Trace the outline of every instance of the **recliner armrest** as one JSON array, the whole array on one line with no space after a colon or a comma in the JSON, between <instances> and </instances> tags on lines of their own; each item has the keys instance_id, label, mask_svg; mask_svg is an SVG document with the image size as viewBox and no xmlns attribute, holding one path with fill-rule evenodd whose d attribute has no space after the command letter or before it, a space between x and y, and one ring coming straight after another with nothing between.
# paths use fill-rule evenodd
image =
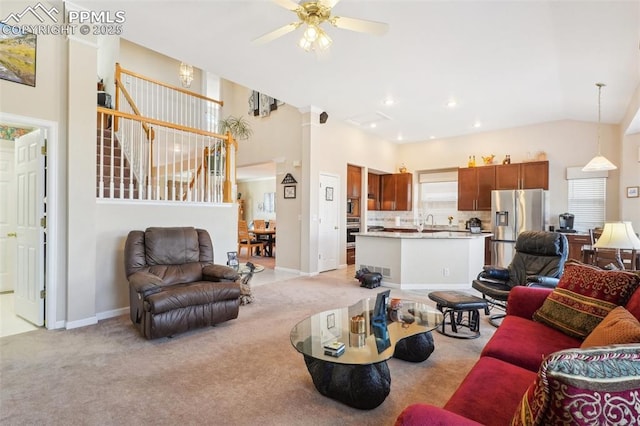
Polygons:
<instances>
[{"instance_id":1,"label":"recliner armrest","mask_svg":"<svg viewBox=\"0 0 640 426\"><path fill-rule=\"evenodd\" d=\"M142 294L143 298L147 296L162 291L163 282L161 278L149 272L142 272L137 272L129 276L129 283L132 289L136 292Z\"/></svg>"},{"instance_id":2,"label":"recliner armrest","mask_svg":"<svg viewBox=\"0 0 640 426\"><path fill-rule=\"evenodd\" d=\"M202 272L204 280L216 282L223 281L235 281L240 278L240 274L234 269L228 266L215 264L210 264L203 267Z\"/></svg>"},{"instance_id":3,"label":"recliner armrest","mask_svg":"<svg viewBox=\"0 0 640 426\"><path fill-rule=\"evenodd\" d=\"M529 287L536 287L553 288L557 287L559 282L559 278L555 278L546 276L527 276L527 282Z\"/></svg>"},{"instance_id":4,"label":"recliner armrest","mask_svg":"<svg viewBox=\"0 0 640 426\"><path fill-rule=\"evenodd\" d=\"M508 281L510 277L509 271L507 268L490 265L485 265L482 270L478 276L478 279L484 278L493 280Z\"/></svg>"}]
</instances>

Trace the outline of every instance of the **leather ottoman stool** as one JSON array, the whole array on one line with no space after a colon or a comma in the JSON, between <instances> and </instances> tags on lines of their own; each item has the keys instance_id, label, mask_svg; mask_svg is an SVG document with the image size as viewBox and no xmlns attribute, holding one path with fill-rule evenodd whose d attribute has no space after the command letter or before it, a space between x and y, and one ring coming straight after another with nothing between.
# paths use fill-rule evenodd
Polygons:
<instances>
[{"instance_id":1,"label":"leather ottoman stool","mask_svg":"<svg viewBox=\"0 0 640 426\"><path fill-rule=\"evenodd\" d=\"M444 319L441 329L436 330L444 335L455 338L472 339L480 336L479 323L479 309L483 309L488 316L488 302L484 299L458 291L437 291L429 293L428 297L437 304L437 309L443 313ZM469 332L460 331L460 327L468 328ZM451 332L447 332L446 325L451 325ZM467 315L466 321L464 318L465 311Z\"/></svg>"}]
</instances>

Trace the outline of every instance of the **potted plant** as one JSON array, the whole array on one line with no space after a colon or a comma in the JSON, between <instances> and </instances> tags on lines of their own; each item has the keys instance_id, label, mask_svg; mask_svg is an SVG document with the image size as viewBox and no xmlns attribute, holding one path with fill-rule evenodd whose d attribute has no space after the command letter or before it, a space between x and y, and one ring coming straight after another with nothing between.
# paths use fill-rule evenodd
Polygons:
<instances>
[{"instance_id":1,"label":"potted plant","mask_svg":"<svg viewBox=\"0 0 640 426\"><path fill-rule=\"evenodd\" d=\"M249 138L253 132L250 123L242 116L238 117L230 116L226 118L221 120L219 128L221 133L225 134L228 130L236 140L245 140Z\"/></svg>"}]
</instances>

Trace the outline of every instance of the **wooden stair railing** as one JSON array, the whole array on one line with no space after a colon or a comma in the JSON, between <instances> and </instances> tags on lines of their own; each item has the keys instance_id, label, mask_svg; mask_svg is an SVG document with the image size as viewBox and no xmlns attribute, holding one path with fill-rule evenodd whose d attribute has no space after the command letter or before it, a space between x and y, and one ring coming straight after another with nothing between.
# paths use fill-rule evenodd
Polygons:
<instances>
[{"instance_id":1,"label":"wooden stair railing","mask_svg":"<svg viewBox=\"0 0 640 426\"><path fill-rule=\"evenodd\" d=\"M232 186L231 173L231 160L232 148L238 149L237 142L229 131L224 135L193 128L138 115L115 110L98 106L97 112L111 117L112 124L117 120L122 120L126 119L139 122L142 127L146 126L153 131L151 125L167 128L221 140L224 142L226 152L225 159L223 194L223 203L233 202L231 195ZM190 188L195 184L195 176L191 179ZM198 169L197 174L202 173L202 163ZM205 170L208 170L208 164L205 160ZM152 176L151 169L147 175Z\"/></svg>"}]
</instances>

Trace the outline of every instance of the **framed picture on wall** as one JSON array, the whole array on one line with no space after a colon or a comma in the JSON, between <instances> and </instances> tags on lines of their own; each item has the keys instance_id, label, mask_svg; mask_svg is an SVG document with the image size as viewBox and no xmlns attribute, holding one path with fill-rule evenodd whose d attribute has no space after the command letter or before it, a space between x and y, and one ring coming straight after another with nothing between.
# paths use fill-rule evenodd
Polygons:
<instances>
[{"instance_id":1,"label":"framed picture on wall","mask_svg":"<svg viewBox=\"0 0 640 426\"><path fill-rule=\"evenodd\" d=\"M333 187L326 187L325 194L325 200L328 201L333 201Z\"/></svg>"},{"instance_id":2,"label":"framed picture on wall","mask_svg":"<svg viewBox=\"0 0 640 426\"><path fill-rule=\"evenodd\" d=\"M284 198L287 199L295 199L296 197L296 186L292 185L286 185L284 188Z\"/></svg>"},{"instance_id":3,"label":"framed picture on wall","mask_svg":"<svg viewBox=\"0 0 640 426\"><path fill-rule=\"evenodd\" d=\"M629 186L631 187L627 187L627 198L636 198L640 197L639 191L640 187L638 186Z\"/></svg>"},{"instance_id":4,"label":"framed picture on wall","mask_svg":"<svg viewBox=\"0 0 640 426\"><path fill-rule=\"evenodd\" d=\"M28 32L18 27L14 27L0 22L0 44L2 48L3 61L0 67L0 79L6 80L35 87L36 83L36 49L37 39L36 35Z\"/></svg>"}]
</instances>

